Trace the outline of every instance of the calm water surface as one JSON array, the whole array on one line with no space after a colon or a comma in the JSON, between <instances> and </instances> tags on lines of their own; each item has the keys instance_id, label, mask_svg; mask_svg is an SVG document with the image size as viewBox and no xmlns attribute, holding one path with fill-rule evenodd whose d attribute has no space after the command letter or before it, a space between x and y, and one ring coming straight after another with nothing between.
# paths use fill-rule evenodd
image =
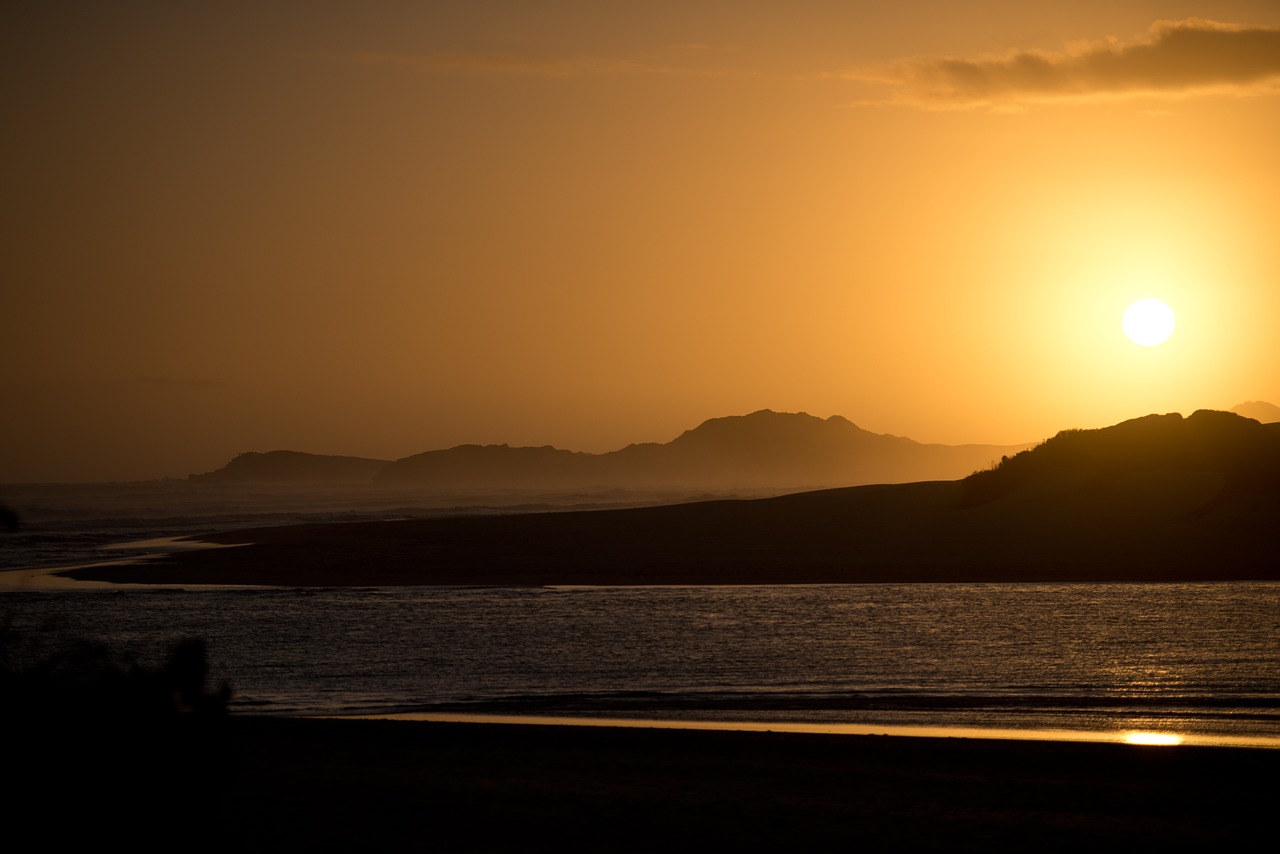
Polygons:
<instances>
[{"instance_id":1,"label":"calm water surface","mask_svg":"<svg viewBox=\"0 0 1280 854\"><path fill-rule=\"evenodd\" d=\"M33 656L73 635L104 641L147 662L158 662L171 642L190 635L207 639L215 680L231 683L237 709L284 714L446 712L850 723L1085 730L1174 730L1191 733L1280 737L1280 583L1227 583L1195 585L1000 584L582 588L416 588L341 590L128 590L0 593L0 615L21 640L21 654Z\"/></svg>"}]
</instances>

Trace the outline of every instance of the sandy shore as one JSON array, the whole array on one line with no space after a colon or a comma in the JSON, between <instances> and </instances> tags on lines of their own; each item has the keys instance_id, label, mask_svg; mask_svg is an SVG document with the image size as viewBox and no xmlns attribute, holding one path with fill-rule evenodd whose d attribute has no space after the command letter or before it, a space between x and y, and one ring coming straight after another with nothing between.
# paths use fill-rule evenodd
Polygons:
<instances>
[{"instance_id":1,"label":"sandy shore","mask_svg":"<svg viewBox=\"0 0 1280 854\"><path fill-rule=\"evenodd\" d=\"M110 754L94 753L95 760L132 758L122 767L79 768L86 742L65 741L61 767L44 775L64 781L17 805L49 835L130 838L138 846L225 850L641 851L709 846L714 850L808 850L828 845L874 850L1220 850L1239 849L1254 834L1272 832L1272 785L1280 768L1280 751L947 739L610 729L375 721L231 718L222 726L139 751L128 739L156 741L156 734L119 734ZM154 776L141 784L125 782L140 769ZM9 779L30 779L20 766L10 766ZM87 820L80 804L95 807Z\"/></svg>"},{"instance_id":2,"label":"sandy shore","mask_svg":"<svg viewBox=\"0 0 1280 854\"><path fill-rule=\"evenodd\" d=\"M136 583L260 584L294 586L695 584L1073 581L1195 581L1280 579L1280 562L1274 561L1274 526L1280 507L1271 496L1240 495L1206 504L1220 486L1201 475L1127 479L1101 488L1027 495L974 507L963 507L959 482L920 483L820 491L759 500L721 501L627 509L304 525L215 533L199 539L239 547L186 551L136 565L77 569L66 573L77 579Z\"/></svg>"},{"instance_id":3,"label":"sandy shore","mask_svg":"<svg viewBox=\"0 0 1280 854\"><path fill-rule=\"evenodd\" d=\"M1249 781L1272 781L1280 767L1280 753L1199 748L1164 749L1121 746L705 732L604 730L388 722L248 721L237 731L241 770L236 813L258 824L251 837L297 840L295 827L309 826L317 841L363 837L373 826L390 848L407 830L458 850L526 849L637 850L694 844L775 850L832 843L883 848L1058 849L1129 843L1143 848L1226 845L1270 821L1271 798Z\"/></svg>"}]
</instances>

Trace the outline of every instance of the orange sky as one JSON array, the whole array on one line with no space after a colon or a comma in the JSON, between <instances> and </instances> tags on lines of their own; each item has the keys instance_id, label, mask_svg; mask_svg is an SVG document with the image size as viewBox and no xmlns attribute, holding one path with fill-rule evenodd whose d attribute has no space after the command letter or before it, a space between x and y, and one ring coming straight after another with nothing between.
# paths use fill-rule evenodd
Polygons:
<instances>
[{"instance_id":1,"label":"orange sky","mask_svg":"<svg viewBox=\"0 0 1280 854\"><path fill-rule=\"evenodd\" d=\"M641 441L667 441L706 418L765 409L844 415L866 429L943 443L1038 441L1065 427L1098 427L1141 414L1280 400L1280 5L1267 2L1020 2L415 2L125 3L17 2L1 12L4 298L0 311L0 482L180 476L217 467L240 451L282 449L391 458L466 442L506 442L602 451ZM1179 316L1173 339L1154 349L1128 343L1119 326L1124 307L1145 295L1164 298Z\"/></svg>"}]
</instances>

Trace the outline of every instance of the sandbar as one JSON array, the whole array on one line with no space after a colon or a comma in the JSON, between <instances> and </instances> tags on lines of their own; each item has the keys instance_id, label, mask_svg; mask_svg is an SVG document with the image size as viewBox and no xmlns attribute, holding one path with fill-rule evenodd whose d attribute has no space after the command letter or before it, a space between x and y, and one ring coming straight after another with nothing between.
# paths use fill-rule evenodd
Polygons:
<instances>
[{"instance_id":1,"label":"sandbar","mask_svg":"<svg viewBox=\"0 0 1280 854\"><path fill-rule=\"evenodd\" d=\"M1280 509L1276 496L1245 494L1205 504L1206 487L1197 479L1184 483L1124 483L1107 489L1022 496L973 507L964 506L959 481L847 488L751 500L726 500L637 508L295 525L203 534L200 541L242 547L179 551L133 565L78 568L65 573L76 579L132 583L315 586L500 585L784 584L928 582L1172 582L1280 580L1273 533Z\"/></svg>"}]
</instances>

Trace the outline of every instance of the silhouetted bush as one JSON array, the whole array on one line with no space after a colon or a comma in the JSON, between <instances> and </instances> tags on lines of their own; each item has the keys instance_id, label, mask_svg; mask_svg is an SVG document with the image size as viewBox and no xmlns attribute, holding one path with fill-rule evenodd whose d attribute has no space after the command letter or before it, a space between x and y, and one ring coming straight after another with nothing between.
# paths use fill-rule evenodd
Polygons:
<instances>
[{"instance_id":1,"label":"silhouetted bush","mask_svg":"<svg viewBox=\"0 0 1280 854\"><path fill-rule=\"evenodd\" d=\"M180 714L224 715L230 695L228 686L210 694L204 689L208 671L204 641L186 638L174 645L164 666L150 670L135 663L122 664L106 645L74 638L52 653L29 665L16 660L12 633L5 631L5 641L0 641L0 718L50 718L97 716L102 718L152 720Z\"/></svg>"},{"instance_id":2,"label":"silhouetted bush","mask_svg":"<svg viewBox=\"0 0 1280 854\"><path fill-rule=\"evenodd\" d=\"M102 845L111 838L133 850L213 850L225 847L227 837L218 828L219 803L230 785L234 767L226 713L230 690L206 691L207 666L204 643L196 638L174 644L165 663L156 669L123 662L105 645L84 640L64 641L56 650L28 663L18 638L6 626L0 636L0 747L12 793L5 799L14 828L19 820L38 833L39 843L55 849Z\"/></svg>"}]
</instances>

